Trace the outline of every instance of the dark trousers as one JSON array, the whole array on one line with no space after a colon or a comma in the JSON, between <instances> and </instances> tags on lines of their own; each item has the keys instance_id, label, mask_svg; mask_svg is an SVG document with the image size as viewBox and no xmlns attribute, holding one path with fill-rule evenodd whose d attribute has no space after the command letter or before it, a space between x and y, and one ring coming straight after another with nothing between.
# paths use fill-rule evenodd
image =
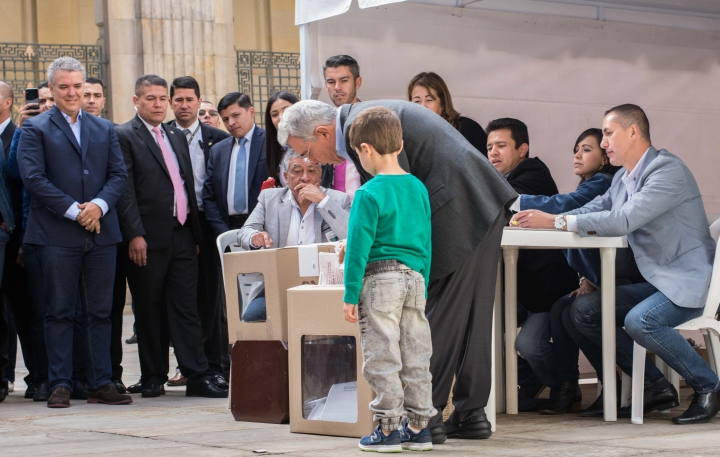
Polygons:
<instances>
[{"instance_id":1,"label":"dark trousers","mask_svg":"<svg viewBox=\"0 0 720 457\"><path fill-rule=\"evenodd\" d=\"M222 321L222 309L225 305L219 255L211 227L205 218L205 213L200 211L200 222L204 243L198 255L199 271L197 294L197 301L198 311L201 320L205 354L207 358L210 371L213 375L223 375L222 360L223 351L227 353L227 339L223 340Z\"/></svg>"},{"instance_id":2,"label":"dark trousers","mask_svg":"<svg viewBox=\"0 0 720 457\"><path fill-rule=\"evenodd\" d=\"M113 290L111 318L112 327L110 349L110 353L112 369L112 378L115 380L121 380L123 371L122 362L123 354L122 341L123 319L123 314L125 306L127 287L126 288L127 270L127 265L129 261L130 263L127 243L120 243L117 247L115 276Z\"/></svg>"},{"instance_id":3,"label":"dark trousers","mask_svg":"<svg viewBox=\"0 0 720 457\"><path fill-rule=\"evenodd\" d=\"M439 412L433 421L441 420L441 411L446 407L454 376L453 402L455 410L450 420L456 424L479 414L481 409L487 405L491 384L491 335L493 323L492 319L497 271L502 231L511 216L502 212L491 226L482 241L461 265L452 274L429 283L426 315L430 324L433 350L430 365L433 388L433 405Z\"/></svg>"},{"instance_id":4,"label":"dark trousers","mask_svg":"<svg viewBox=\"0 0 720 457\"><path fill-rule=\"evenodd\" d=\"M72 390L74 335L75 322L79 314L85 316L81 331L85 370L90 389L96 389L111 382L111 367L109 353L111 325L112 289L115 267L116 245L99 246L94 243L92 235L88 235L83 246L69 248L65 247L35 245L42 272L45 301L47 307L45 321L45 337L48 359L48 371L51 388L63 386Z\"/></svg>"},{"instance_id":5,"label":"dark trousers","mask_svg":"<svg viewBox=\"0 0 720 457\"><path fill-rule=\"evenodd\" d=\"M31 305L28 293L26 274L25 268L20 266L17 261L17 256L21 246L16 240L12 239L6 244L4 259L4 268L0 293L0 300L4 301L7 308L12 313L20 343L24 360L29 373L24 379L28 385L33 384L36 371L32 346L31 329L32 316L31 311Z\"/></svg>"},{"instance_id":6,"label":"dark trousers","mask_svg":"<svg viewBox=\"0 0 720 457\"><path fill-rule=\"evenodd\" d=\"M44 327L45 314L47 308L45 302L42 273L35 245L23 243L23 261L25 265L27 284L31 306L31 336L35 368L35 381L37 384L48 381L48 360L45 342Z\"/></svg>"},{"instance_id":7,"label":"dark trousers","mask_svg":"<svg viewBox=\"0 0 720 457\"><path fill-rule=\"evenodd\" d=\"M10 333L8 308L4 300L0 296L0 388L6 388L8 380L6 376L6 371L9 365L9 335ZM3 231L0 234L0 259L4 259L6 246L10 238L9 232ZM0 281L3 277L4 262L0 266Z\"/></svg>"},{"instance_id":8,"label":"dark trousers","mask_svg":"<svg viewBox=\"0 0 720 457\"><path fill-rule=\"evenodd\" d=\"M189 385L197 384L209 376L208 365L203 346L202 329L197 309L198 259L195 240L190 226L177 226L172 232L170 244L163 249L147 250L147 266L139 266L129 261L128 279L134 303L142 384L163 384L168 380L169 362L169 333L173 334L173 348L182 372L187 376Z\"/></svg>"}]
</instances>

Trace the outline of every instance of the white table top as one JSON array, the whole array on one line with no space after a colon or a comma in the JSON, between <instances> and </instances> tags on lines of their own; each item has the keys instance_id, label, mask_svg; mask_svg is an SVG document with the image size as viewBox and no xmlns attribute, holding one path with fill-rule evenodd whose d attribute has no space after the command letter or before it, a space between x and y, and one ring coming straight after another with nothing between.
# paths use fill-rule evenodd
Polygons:
<instances>
[{"instance_id":1,"label":"white table top","mask_svg":"<svg viewBox=\"0 0 720 457\"><path fill-rule=\"evenodd\" d=\"M628 246L626 237L602 237L596 236L584 237L580 237L577 233L561 231L550 229L529 229L510 227L504 227L501 245L503 247L558 249L589 248L625 248Z\"/></svg>"}]
</instances>

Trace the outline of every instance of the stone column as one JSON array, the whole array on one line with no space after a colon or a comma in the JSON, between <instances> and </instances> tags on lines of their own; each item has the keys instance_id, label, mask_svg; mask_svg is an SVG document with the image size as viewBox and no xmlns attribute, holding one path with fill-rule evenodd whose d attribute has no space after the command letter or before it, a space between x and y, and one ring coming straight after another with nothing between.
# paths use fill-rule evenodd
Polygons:
<instances>
[{"instance_id":1,"label":"stone column","mask_svg":"<svg viewBox=\"0 0 720 457\"><path fill-rule=\"evenodd\" d=\"M135 115L132 99L135 79L144 74L156 74L166 79L170 84L175 77L187 75L195 77L200 84L202 96L216 103L226 93L237 88L236 58L233 43L233 19L232 0L98 0L106 12L104 22L105 51L109 64L106 78L112 94L112 109L107 112L115 123L125 123Z\"/></svg>"}]
</instances>

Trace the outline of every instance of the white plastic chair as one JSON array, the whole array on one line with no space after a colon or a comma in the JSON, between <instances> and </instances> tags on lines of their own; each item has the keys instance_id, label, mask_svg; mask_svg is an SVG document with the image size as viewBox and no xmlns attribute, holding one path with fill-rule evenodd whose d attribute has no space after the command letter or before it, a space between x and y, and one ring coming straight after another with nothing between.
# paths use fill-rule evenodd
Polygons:
<instances>
[{"instance_id":1,"label":"white plastic chair","mask_svg":"<svg viewBox=\"0 0 720 457\"><path fill-rule=\"evenodd\" d=\"M221 264L221 269L223 281L224 287L225 285L224 257L225 250L234 243L237 248L237 236L238 230L232 230L222 234L218 236L216 242L219 253Z\"/></svg>"},{"instance_id":2,"label":"white plastic chair","mask_svg":"<svg viewBox=\"0 0 720 457\"><path fill-rule=\"evenodd\" d=\"M676 330L699 330L703 334L705 341L711 368L717 373L720 366L720 321L716 320L716 315L720 301L720 244L716 249L709 291L702 316L676 327ZM632 424L643 424L644 384L644 372L646 349L637 343L634 343L633 360L631 419ZM679 375L668 367L658 358L660 368L667 368L666 372L669 376L669 381L675 385L679 384ZM711 234L717 243L720 233L720 220L716 220L710 227ZM625 384L625 376L622 383Z\"/></svg>"}]
</instances>

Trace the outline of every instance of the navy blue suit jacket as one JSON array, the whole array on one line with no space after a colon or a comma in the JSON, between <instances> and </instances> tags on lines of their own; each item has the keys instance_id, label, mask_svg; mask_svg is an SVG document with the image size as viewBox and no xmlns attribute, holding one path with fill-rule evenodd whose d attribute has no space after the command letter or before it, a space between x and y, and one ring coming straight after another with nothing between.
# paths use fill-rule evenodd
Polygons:
<instances>
[{"instance_id":1,"label":"navy blue suit jacket","mask_svg":"<svg viewBox=\"0 0 720 457\"><path fill-rule=\"evenodd\" d=\"M97 245L109 245L122 241L115 206L126 185L127 173L119 143L112 122L83 112L81 123L80 146L63 114L56 106L48 111L26 121L23 125L17 153L19 169L22 180L32 200L24 241L33 244L68 247L76 247L84 245L88 232L77 222L63 216L73 203L84 203L96 198L104 200L108 206L108 212L101 218L101 233L93 235Z\"/></svg>"},{"instance_id":2,"label":"navy blue suit jacket","mask_svg":"<svg viewBox=\"0 0 720 457\"><path fill-rule=\"evenodd\" d=\"M235 141L235 137L229 137L213 146L210 151L210 155L207 165L207 173L203 188L203 204L206 218L216 236L230 230L229 223L229 213L227 199L231 153ZM252 212L256 206L263 182L268 179L268 173L265 155L265 130L256 126L251 143L247 174L250 181L248 188L248 214Z\"/></svg>"}]
</instances>

